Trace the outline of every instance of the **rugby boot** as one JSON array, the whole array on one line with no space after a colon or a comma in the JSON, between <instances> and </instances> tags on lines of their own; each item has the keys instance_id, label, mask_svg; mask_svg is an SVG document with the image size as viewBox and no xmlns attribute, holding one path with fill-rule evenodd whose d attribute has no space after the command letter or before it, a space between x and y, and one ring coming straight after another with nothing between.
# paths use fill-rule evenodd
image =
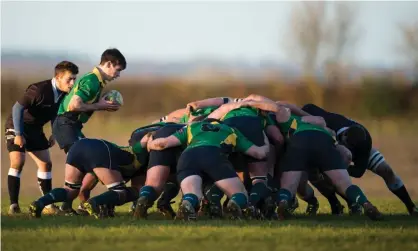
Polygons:
<instances>
[{"instance_id":1,"label":"rugby boot","mask_svg":"<svg viewBox=\"0 0 418 251\"><path fill-rule=\"evenodd\" d=\"M59 214L60 211L58 206L57 206L53 204L51 204L50 207L45 207L42 212L42 214L47 215L55 215Z\"/></svg>"},{"instance_id":2,"label":"rugby boot","mask_svg":"<svg viewBox=\"0 0 418 251\"><path fill-rule=\"evenodd\" d=\"M307 205L306 214L310 216L314 216L316 215L319 208L319 202L317 201L314 203L310 203Z\"/></svg>"},{"instance_id":3,"label":"rugby boot","mask_svg":"<svg viewBox=\"0 0 418 251\"><path fill-rule=\"evenodd\" d=\"M375 221L378 221L383 220L383 215L379 212L377 208L369 202L367 202L363 204L364 211L365 215L366 215L371 219Z\"/></svg>"},{"instance_id":4,"label":"rugby boot","mask_svg":"<svg viewBox=\"0 0 418 251\"><path fill-rule=\"evenodd\" d=\"M85 208L83 207L83 203L81 203L75 211L76 211L77 215L84 216L88 216L89 214Z\"/></svg>"},{"instance_id":5,"label":"rugby boot","mask_svg":"<svg viewBox=\"0 0 418 251\"><path fill-rule=\"evenodd\" d=\"M82 204L82 207L87 211L90 216L92 216L97 219L103 218L103 214L101 209L96 203L94 200L88 200Z\"/></svg>"},{"instance_id":6,"label":"rugby boot","mask_svg":"<svg viewBox=\"0 0 418 251\"><path fill-rule=\"evenodd\" d=\"M276 206L272 197L270 196L265 199L263 204L261 207L261 214L264 219L270 220L275 219L277 215L276 214L275 210Z\"/></svg>"},{"instance_id":7,"label":"rugby boot","mask_svg":"<svg viewBox=\"0 0 418 251\"><path fill-rule=\"evenodd\" d=\"M331 211L332 215L338 215L340 216L344 214L344 208L345 208L341 203L337 203L337 204L330 205L331 207Z\"/></svg>"},{"instance_id":8,"label":"rugby boot","mask_svg":"<svg viewBox=\"0 0 418 251\"><path fill-rule=\"evenodd\" d=\"M362 206L356 203L352 205L351 204L349 211L349 215L356 216L362 215L363 214L363 210Z\"/></svg>"},{"instance_id":9,"label":"rugby boot","mask_svg":"<svg viewBox=\"0 0 418 251\"><path fill-rule=\"evenodd\" d=\"M191 221L195 221L197 220L197 216L196 211L192 204L188 201L187 200L183 200L180 205L175 218L176 220Z\"/></svg>"},{"instance_id":10,"label":"rugby boot","mask_svg":"<svg viewBox=\"0 0 418 251\"><path fill-rule=\"evenodd\" d=\"M234 220L237 219L239 220L240 219L243 217L243 213L241 207L233 200L229 200L228 204L227 205L227 211L230 216L230 219Z\"/></svg>"},{"instance_id":11,"label":"rugby boot","mask_svg":"<svg viewBox=\"0 0 418 251\"><path fill-rule=\"evenodd\" d=\"M9 215L13 215L20 214L21 212L21 210L18 204L13 204L11 205L10 206L8 212Z\"/></svg>"},{"instance_id":12,"label":"rugby boot","mask_svg":"<svg viewBox=\"0 0 418 251\"><path fill-rule=\"evenodd\" d=\"M287 209L290 214L293 214L295 210L299 207L299 203L297 197L294 197L293 201L292 199L292 203L289 207L288 205L288 209Z\"/></svg>"},{"instance_id":13,"label":"rugby boot","mask_svg":"<svg viewBox=\"0 0 418 251\"><path fill-rule=\"evenodd\" d=\"M163 213L164 217L165 217L173 219L175 218L176 214L171 205L175 203L175 201L172 201L168 204L164 203L159 200L158 202L157 200L157 208L162 215Z\"/></svg>"},{"instance_id":14,"label":"rugby boot","mask_svg":"<svg viewBox=\"0 0 418 251\"><path fill-rule=\"evenodd\" d=\"M416 206L414 207L410 210L408 211L411 216L413 216L418 217L418 209Z\"/></svg>"},{"instance_id":15,"label":"rugby boot","mask_svg":"<svg viewBox=\"0 0 418 251\"><path fill-rule=\"evenodd\" d=\"M147 211L151 206L152 208L152 203L150 206L150 204L147 197L143 196L137 200L135 209L134 214L134 218L139 219L145 219L148 217L148 213Z\"/></svg>"},{"instance_id":16,"label":"rugby boot","mask_svg":"<svg viewBox=\"0 0 418 251\"><path fill-rule=\"evenodd\" d=\"M35 201L31 203L29 207L29 213L30 217L39 218L41 218L41 216L43 208L41 204L37 201Z\"/></svg>"},{"instance_id":17,"label":"rugby boot","mask_svg":"<svg viewBox=\"0 0 418 251\"><path fill-rule=\"evenodd\" d=\"M281 200L277 205L277 212L279 220L284 220L290 218L292 214L290 213L289 208L288 202L285 200Z\"/></svg>"}]
</instances>

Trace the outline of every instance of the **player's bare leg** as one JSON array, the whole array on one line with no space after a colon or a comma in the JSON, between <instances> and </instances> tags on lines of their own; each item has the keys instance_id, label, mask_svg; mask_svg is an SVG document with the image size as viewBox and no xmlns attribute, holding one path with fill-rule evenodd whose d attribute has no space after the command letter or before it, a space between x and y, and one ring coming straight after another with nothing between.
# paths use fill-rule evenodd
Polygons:
<instances>
[{"instance_id":1,"label":"player's bare leg","mask_svg":"<svg viewBox=\"0 0 418 251\"><path fill-rule=\"evenodd\" d=\"M49 193L52 189L52 164L50 156L49 150L44 150L40 151L27 152L36 164L38 168L37 174L38 180L38 184L42 195ZM43 211L44 214L51 215L57 214L59 212L59 208L56 205L52 204L45 207Z\"/></svg>"},{"instance_id":2,"label":"player's bare leg","mask_svg":"<svg viewBox=\"0 0 418 251\"><path fill-rule=\"evenodd\" d=\"M10 201L10 205L8 213L11 215L21 213L21 208L20 210L18 199L19 199L20 185L20 178L23 167L25 163L25 153L23 152L13 151L9 153L10 163L10 168L8 174L8 188Z\"/></svg>"},{"instance_id":3,"label":"player's bare leg","mask_svg":"<svg viewBox=\"0 0 418 251\"><path fill-rule=\"evenodd\" d=\"M65 186L62 188L56 188L52 190L47 194L43 196L37 200L31 203L29 208L30 216L39 218L43 209L48 205L59 202L69 201L73 201L77 196L79 192L84 174L74 166L66 164L65 173Z\"/></svg>"},{"instance_id":4,"label":"player's bare leg","mask_svg":"<svg viewBox=\"0 0 418 251\"><path fill-rule=\"evenodd\" d=\"M412 200L407 190L400 177L397 175L386 161L384 161L375 168L372 171L378 175L383 178L389 190L399 198L403 202L407 209L410 215L418 216L418 209Z\"/></svg>"}]
</instances>

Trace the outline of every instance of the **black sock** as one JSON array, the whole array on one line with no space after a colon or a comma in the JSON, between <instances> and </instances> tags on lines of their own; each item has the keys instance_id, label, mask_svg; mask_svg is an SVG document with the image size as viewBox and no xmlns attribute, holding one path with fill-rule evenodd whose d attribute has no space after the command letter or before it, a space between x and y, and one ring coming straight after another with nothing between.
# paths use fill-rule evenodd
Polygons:
<instances>
[{"instance_id":1,"label":"black sock","mask_svg":"<svg viewBox=\"0 0 418 251\"><path fill-rule=\"evenodd\" d=\"M336 195L336 190L331 186L327 183L325 181L321 180L322 181L315 182L311 182L311 184L315 186L320 193L327 199L331 207L340 203Z\"/></svg>"},{"instance_id":2,"label":"black sock","mask_svg":"<svg viewBox=\"0 0 418 251\"><path fill-rule=\"evenodd\" d=\"M38 184L42 193L42 195L44 195L48 193L52 190L52 177L51 172L40 172L39 170L37 174L38 178Z\"/></svg>"},{"instance_id":3,"label":"black sock","mask_svg":"<svg viewBox=\"0 0 418 251\"><path fill-rule=\"evenodd\" d=\"M257 206L261 200L263 200L268 197L271 191L266 185L266 184L262 182L257 182L259 183L254 184L250 192L249 201L250 204L254 206Z\"/></svg>"},{"instance_id":4,"label":"black sock","mask_svg":"<svg viewBox=\"0 0 418 251\"><path fill-rule=\"evenodd\" d=\"M20 177L17 177L9 174L8 177L8 187L10 202L12 204L18 204L19 195L20 187Z\"/></svg>"},{"instance_id":5,"label":"black sock","mask_svg":"<svg viewBox=\"0 0 418 251\"><path fill-rule=\"evenodd\" d=\"M175 183L169 182L165 184L163 192L160 198L157 202L158 205L169 205L171 201L171 200L175 198L179 192L179 188L180 189L177 183Z\"/></svg>"},{"instance_id":6,"label":"black sock","mask_svg":"<svg viewBox=\"0 0 418 251\"><path fill-rule=\"evenodd\" d=\"M408 192L407 191L404 185L397 189L392 191L392 193L396 195L405 205L407 208L409 212L413 210L415 206L415 205L411 199Z\"/></svg>"}]
</instances>

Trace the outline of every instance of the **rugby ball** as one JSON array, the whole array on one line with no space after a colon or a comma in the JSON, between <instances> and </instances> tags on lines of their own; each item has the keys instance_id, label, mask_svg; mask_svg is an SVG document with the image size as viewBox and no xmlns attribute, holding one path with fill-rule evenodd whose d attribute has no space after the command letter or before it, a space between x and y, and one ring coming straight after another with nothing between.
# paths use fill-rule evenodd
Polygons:
<instances>
[{"instance_id":1,"label":"rugby ball","mask_svg":"<svg viewBox=\"0 0 418 251\"><path fill-rule=\"evenodd\" d=\"M123 104L123 99L122 95L119 91L115 90L111 90L103 95L104 99L111 102L116 103L122 106Z\"/></svg>"}]
</instances>

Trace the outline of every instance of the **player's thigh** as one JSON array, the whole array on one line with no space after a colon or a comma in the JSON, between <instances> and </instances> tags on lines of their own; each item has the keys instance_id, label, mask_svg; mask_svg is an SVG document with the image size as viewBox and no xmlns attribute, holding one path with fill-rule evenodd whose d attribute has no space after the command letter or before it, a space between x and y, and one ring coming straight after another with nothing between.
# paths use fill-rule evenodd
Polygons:
<instances>
[{"instance_id":1,"label":"player's thigh","mask_svg":"<svg viewBox=\"0 0 418 251\"><path fill-rule=\"evenodd\" d=\"M46 150L32 151L27 153L30 155L30 156L34 161L38 167L39 170L45 172L50 172L52 167L52 164L49 150L47 148Z\"/></svg>"},{"instance_id":2,"label":"player's thigh","mask_svg":"<svg viewBox=\"0 0 418 251\"><path fill-rule=\"evenodd\" d=\"M124 180L121 174L118 170L115 170L104 167L97 167L93 169L93 170L95 174L102 183L107 186L111 186L118 183L124 183Z\"/></svg>"}]
</instances>

